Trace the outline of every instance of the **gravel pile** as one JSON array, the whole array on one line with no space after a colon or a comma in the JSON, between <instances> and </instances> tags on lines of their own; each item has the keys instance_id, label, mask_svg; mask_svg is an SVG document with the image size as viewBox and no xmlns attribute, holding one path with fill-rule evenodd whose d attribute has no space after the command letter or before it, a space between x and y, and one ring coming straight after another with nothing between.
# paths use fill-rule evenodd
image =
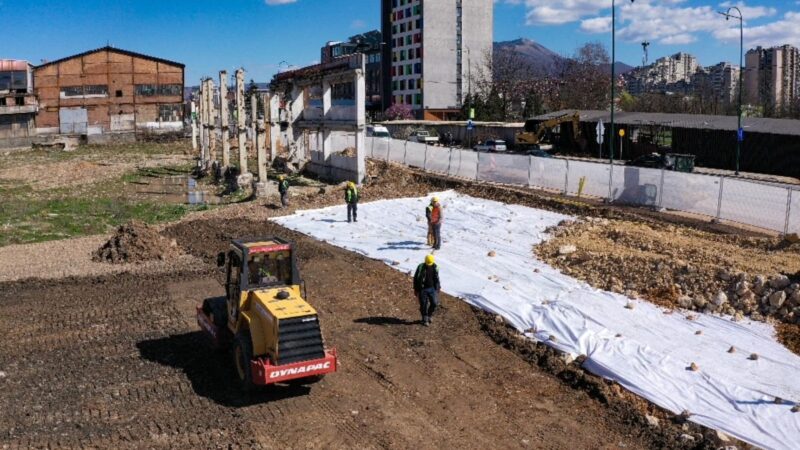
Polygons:
<instances>
[{"instance_id":1,"label":"gravel pile","mask_svg":"<svg viewBox=\"0 0 800 450\"><path fill-rule=\"evenodd\" d=\"M539 257L566 273L601 289L646 299L664 307L730 315L735 320L750 319L760 321L771 319L790 325L786 330L796 329L800 322L800 255L796 247L776 239L718 235L681 227L592 218L588 218L575 222L564 222L547 231L554 237L533 249Z\"/></svg>"},{"instance_id":2,"label":"gravel pile","mask_svg":"<svg viewBox=\"0 0 800 450\"><path fill-rule=\"evenodd\" d=\"M148 261L173 259L179 257L181 253L175 241L171 241L163 237L153 228L143 222L132 221L119 227L114 235L94 253L93 258L94 262L105 262L114 264L147 262Z\"/></svg>"}]
</instances>

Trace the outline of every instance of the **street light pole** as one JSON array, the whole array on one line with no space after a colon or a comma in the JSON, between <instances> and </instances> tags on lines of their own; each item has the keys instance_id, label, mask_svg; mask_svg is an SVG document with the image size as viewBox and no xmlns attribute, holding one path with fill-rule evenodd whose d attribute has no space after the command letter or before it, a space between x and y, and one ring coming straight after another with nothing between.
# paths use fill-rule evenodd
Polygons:
<instances>
[{"instance_id":1,"label":"street light pole","mask_svg":"<svg viewBox=\"0 0 800 450\"><path fill-rule=\"evenodd\" d=\"M612 0L612 45L611 68L611 100L610 123L610 137L609 141L610 151L610 162L611 166L610 170L613 171L614 146L615 109L616 82L615 51L615 33L616 23L615 0ZM632 4L636 0L630 0Z\"/></svg>"},{"instance_id":2,"label":"street light pole","mask_svg":"<svg viewBox=\"0 0 800 450\"><path fill-rule=\"evenodd\" d=\"M736 160L735 165L735 174L739 176L740 170L740 159L741 143L743 139L742 118L742 101L743 79L744 66L743 61L743 17L741 11L738 7L734 6L729 8L725 13L719 11L719 14L726 16L726 21L732 17L739 20L740 24L740 70L738 84L738 103L737 114L738 118L737 133ZM735 10L739 13L738 17L731 14L731 10Z\"/></svg>"}]
</instances>

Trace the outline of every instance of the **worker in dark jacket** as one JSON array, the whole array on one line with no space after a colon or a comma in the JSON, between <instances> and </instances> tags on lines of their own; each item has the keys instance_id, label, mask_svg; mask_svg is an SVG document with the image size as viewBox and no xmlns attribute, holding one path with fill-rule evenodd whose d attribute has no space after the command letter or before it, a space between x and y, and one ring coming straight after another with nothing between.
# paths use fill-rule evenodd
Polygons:
<instances>
[{"instance_id":1,"label":"worker in dark jacket","mask_svg":"<svg viewBox=\"0 0 800 450\"><path fill-rule=\"evenodd\" d=\"M288 198L289 182L285 175L280 175L279 178L278 189L280 196L282 207L288 207Z\"/></svg>"},{"instance_id":2,"label":"worker in dark jacket","mask_svg":"<svg viewBox=\"0 0 800 450\"><path fill-rule=\"evenodd\" d=\"M347 212L348 222L357 222L357 207L359 199L359 195L358 190L354 182L348 182L347 186L345 190L345 199L347 206Z\"/></svg>"},{"instance_id":3,"label":"worker in dark jacket","mask_svg":"<svg viewBox=\"0 0 800 450\"><path fill-rule=\"evenodd\" d=\"M434 312L439 305L438 295L441 288L439 277L438 266L435 264L434 255L427 255L424 262L417 267L414 277L414 291L419 300L423 326L429 326L431 322L431 318Z\"/></svg>"},{"instance_id":4,"label":"worker in dark jacket","mask_svg":"<svg viewBox=\"0 0 800 450\"><path fill-rule=\"evenodd\" d=\"M443 220L443 211L440 203L438 198L434 197L432 200L432 207L430 221L432 231L433 235L433 249L438 250L441 248L441 227Z\"/></svg>"}]
</instances>

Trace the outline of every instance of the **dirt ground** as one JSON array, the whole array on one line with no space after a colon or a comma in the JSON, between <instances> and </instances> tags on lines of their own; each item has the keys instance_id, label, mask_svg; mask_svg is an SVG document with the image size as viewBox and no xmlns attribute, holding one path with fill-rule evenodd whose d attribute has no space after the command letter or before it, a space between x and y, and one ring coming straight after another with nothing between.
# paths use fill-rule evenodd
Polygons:
<instances>
[{"instance_id":1,"label":"dirt ground","mask_svg":"<svg viewBox=\"0 0 800 450\"><path fill-rule=\"evenodd\" d=\"M566 364L553 350L525 340L497 320L447 296L432 328L419 327L416 301L412 297L409 278L385 265L297 234L266 221L271 216L343 202L339 187L294 191L290 210L278 210L272 198L203 212L162 228L161 235L175 242L192 262L145 267L91 263L91 254L108 236L74 241L80 250L69 250L71 241L35 244L39 256L54 252L76 255L75 268L56 278L37 257L22 265L33 279L7 275L7 263L27 261L29 245L0 249L0 304L0 443L5 448L56 447L175 448L454 448L713 448L719 444L707 430L685 423L635 396L582 371L578 364ZM319 310L327 344L339 350L341 369L311 388L274 387L248 399L236 389L230 357L210 351L194 320L194 308L202 299L222 294L211 262L232 237L275 233L296 240L301 272L307 284L309 301ZM372 182L361 191L363 201L414 195L455 187L468 194L581 215L627 218L627 213L489 186L474 186L371 165Z\"/></svg>"},{"instance_id":2,"label":"dirt ground","mask_svg":"<svg viewBox=\"0 0 800 450\"><path fill-rule=\"evenodd\" d=\"M159 275L123 275L4 283L0 292L0 327L6 334L0 344L0 393L0 441L12 447L200 447L329 448L440 448L444 447L551 448L663 448L663 438L617 414L611 414L603 403L543 372L534 369L514 353L494 344L485 334L475 313L464 303L447 297L433 328L418 326L416 304L409 294L409 279L387 266L289 232L275 225L238 219L189 222L164 230L189 251L207 260L224 247L229 236L278 233L295 239L310 301L319 309L328 344L340 350L341 370L312 388L275 388L248 399L235 389L230 361L208 349L194 322L194 307L201 298L223 293L210 268Z\"/></svg>"}]
</instances>

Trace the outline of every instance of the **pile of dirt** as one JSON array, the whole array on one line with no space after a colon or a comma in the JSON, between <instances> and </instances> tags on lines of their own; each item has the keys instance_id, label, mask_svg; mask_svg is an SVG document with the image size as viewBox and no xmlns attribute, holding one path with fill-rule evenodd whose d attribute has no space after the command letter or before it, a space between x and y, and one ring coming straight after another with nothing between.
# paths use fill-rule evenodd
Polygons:
<instances>
[{"instance_id":1,"label":"pile of dirt","mask_svg":"<svg viewBox=\"0 0 800 450\"><path fill-rule=\"evenodd\" d=\"M778 239L720 235L673 225L591 218L575 222L566 222L547 231L554 237L533 249L539 257L561 270L598 288L648 300L660 306L731 315L736 320L741 320L746 316L759 321L775 319L788 325L780 328L785 344L800 354L800 342L788 337L800 331L800 277L793 276L800 268L800 252L795 245L787 246Z\"/></svg>"},{"instance_id":2,"label":"pile of dirt","mask_svg":"<svg viewBox=\"0 0 800 450\"><path fill-rule=\"evenodd\" d=\"M357 151L355 147L349 147L338 153L340 156L347 157L356 157L357 153Z\"/></svg>"},{"instance_id":3,"label":"pile of dirt","mask_svg":"<svg viewBox=\"0 0 800 450\"><path fill-rule=\"evenodd\" d=\"M165 260L177 258L181 253L175 241L170 241L159 234L155 229L140 221L132 221L126 224L121 225L110 239L94 253L93 260L97 262L103 262L115 264L130 263L137 263L155 260Z\"/></svg>"}]
</instances>

